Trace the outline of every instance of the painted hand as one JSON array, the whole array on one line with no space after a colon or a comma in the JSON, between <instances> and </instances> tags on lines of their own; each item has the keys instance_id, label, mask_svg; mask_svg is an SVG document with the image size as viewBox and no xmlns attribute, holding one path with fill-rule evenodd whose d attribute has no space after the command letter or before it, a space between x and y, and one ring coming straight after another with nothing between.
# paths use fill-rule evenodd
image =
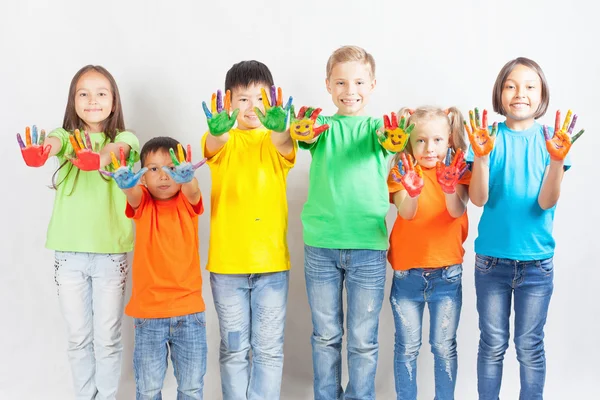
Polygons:
<instances>
[{"instance_id":1,"label":"painted hand","mask_svg":"<svg viewBox=\"0 0 600 400\"><path fill-rule=\"evenodd\" d=\"M259 108L255 107L254 111L264 127L275 132L285 132L287 123L288 113L292 104L292 97L290 96L288 101L284 108L282 105L282 92L281 88L277 88L277 97L276 94L276 87L272 85L271 90L270 102L264 89L261 88L263 105L266 113L262 113Z\"/></svg>"},{"instance_id":2,"label":"painted hand","mask_svg":"<svg viewBox=\"0 0 600 400\"><path fill-rule=\"evenodd\" d=\"M421 192L424 185L423 175L421 167L418 165L414 165L413 159L411 155L408 155L408 160L405 153L401 153L401 162L398 163L398 169L400 173L400 177L394 174L391 176L396 182L401 183L411 198L417 197Z\"/></svg>"},{"instance_id":3,"label":"painted hand","mask_svg":"<svg viewBox=\"0 0 600 400\"><path fill-rule=\"evenodd\" d=\"M487 123L487 110L483 109L483 121L480 121L479 109L475 108L474 114L472 110L469 110L470 128L464 120L464 126L466 131L474 153L478 157L482 157L489 154L492 150L494 146L495 137L497 132L497 123L494 122L491 132L489 131Z\"/></svg>"},{"instance_id":4,"label":"painted hand","mask_svg":"<svg viewBox=\"0 0 600 400\"><path fill-rule=\"evenodd\" d=\"M227 89L225 97L224 105L223 107L222 95L219 89L216 94L212 93L211 104L211 110L209 110L205 102L202 103L203 109L206 116L210 134L214 136L220 136L231 130L235 122L239 112L239 109L234 110L230 115L231 107L231 92Z\"/></svg>"},{"instance_id":5,"label":"painted hand","mask_svg":"<svg viewBox=\"0 0 600 400\"><path fill-rule=\"evenodd\" d=\"M21 149L22 156L27 166L34 167L39 167L45 164L48 158L49 153L51 149L51 145L43 146L45 138L45 131L42 130L38 141L37 127L34 124L33 129L33 140L30 128L26 126L25 130L26 144L24 143L20 133L17 133L17 140Z\"/></svg>"},{"instance_id":6,"label":"painted hand","mask_svg":"<svg viewBox=\"0 0 600 400\"><path fill-rule=\"evenodd\" d=\"M290 129L290 134L292 138L298 141L310 141L317 137L330 127L326 124L316 127L315 126L317 117L322 110L321 108L301 107L297 116L295 113L294 106L291 104L290 114L291 118Z\"/></svg>"},{"instance_id":7,"label":"painted hand","mask_svg":"<svg viewBox=\"0 0 600 400\"><path fill-rule=\"evenodd\" d=\"M67 156L70 162L83 171L95 171L100 169L100 158L98 146L92 151L92 144L88 133L84 131L85 145L83 141L79 130L77 128L69 137L72 146L75 153L75 157Z\"/></svg>"},{"instance_id":8,"label":"painted hand","mask_svg":"<svg viewBox=\"0 0 600 400\"><path fill-rule=\"evenodd\" d=\"M560 124L560 109L556 113L555 127L553 136L550 136L546 125L543 126L543 130L546 141L546 147L552 160L559 161L564 160L571 147L579 137L586 131L582 128L578 133L572 136L571 135L577 120L577 115L572 115L572 111L568 110L565 120L561 129ZM572 117L572 123L571 120L571 115Z\"/></svg>"},{"instance_id":9,"label":"painted hand","mask_svg":"<svg viewBox=\"0 0 600 400\"><path fill-rule=\"evenodd\" d=\"M135 161L135 156L133 151L130 151L128 161L126 162L123 148L119 146L120 156L120 164L113 152L111 151L112 165L115 172L110 172L103 170L99 170L99 172L106 176L113 178L120 189L129 189L135 187L138 183L141 177L147 172L148 168L142 168L137 173L133 173L133 168Z\"/></svg>"},{"instance_id":10,"label":"painted hand","mask_svg":"<svg viewBox=\"0 0 600 400\"><path fill-rule=\"evenodd\" d=\"M205 164L207 160L206 157L196 164L191 164L192 156L191 145L187 144L187 157L184 153L182 145L178 143L178 158L175 154L175 152L171 147L170 152L171 158L175 166L171 168L164 166L161 168L169 174L174 181L179 184L184 184L190 182L194 177L195 170Z\"/></svg>"},{"instance_id":11,"label":"painted hand","mask_svg":"<svg viewBox=\"0 0 600 400\"><path fill-rule=\"evenodd\" d=\"M464 161L465 153L460 149L457 150L453 160L451 161L451 149L449 149L444 163L438 161L436 165L436 173L437 179L444 193L451 194L455 193L458 182L467 170L467 165Z\"/></svg>"},{"instance_id":12,"label":"painted hand","mask_svg":"<svg viewBox=\"0 0 600 400\"><path fill-rule=\"evenodd\" d=\"M378 130L379 141L382 147L391 152L400 152L405 148L411 133L415 126L414 123L407 127L406 126L406 121L404 117L402 117L399 125L396 114L392 111L391 118L384 114L384 130Z\"/></svg>"}]
</instances>

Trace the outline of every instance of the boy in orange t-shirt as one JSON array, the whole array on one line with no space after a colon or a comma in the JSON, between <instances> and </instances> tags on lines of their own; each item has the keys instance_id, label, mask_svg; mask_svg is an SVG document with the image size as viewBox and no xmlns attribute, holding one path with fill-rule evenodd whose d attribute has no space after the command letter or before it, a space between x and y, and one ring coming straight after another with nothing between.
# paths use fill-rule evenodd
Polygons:
<instances>
[{"instance_id":1,"label":"boy in orange t-shirt","mask_svg":"<svg viewBox=\"0 0 600 400\"><path fill-rule=\"evenodd\" d=\"M421 343L422 318L425 304L429 307L430 321L430 342L434 357L435 397L441 399L454 399L457 371L456 335L462 303L462 288L461 281L464 250L462 246L467 236L468 224L466 212L470 174L464 161L466 145L463 129L463 119L459 110L454 107L444 110L432 107L422 107L415 110L401 109L398 116L407 118L406 125L416 124L404 153L398 153L395 160L400 165L394 167L390 173L388 184L391 199L399 211L390 238L390 247L388 255L394 274L390 298L395 324L394 368L395 384L398 398L417 399L416 371L418 355Z\"/></svg>"},{"instance_id":2,"label":"boy in orange t-shirt","mask_svg":"<svg viewBox=\"0 0 600 400\"><path fill-rule=\"evenodd\" d=\"M203 211L202 196L193 172L205 162L192 165L189 145L187 156L179 142L169 137L156 137L147 142L142 148L140 157L143 168L135 175L131 170L133 163L126 164L121 154L121 166L113 159L116 171L110 174L127 196L126 215L136 222L136 235L132 273L132 296L125 310L126 314L133 317L135 326L134 366L137 398L158 398L160 394L167 367L167 356L169 347L178 386L178 395L190 399L202 399L207 350L206 335L205 305L202 296L202 281L199 254L198 217ZM178 149L179 159L175 156L173 149Z\"/></svg>"}]
</instances>

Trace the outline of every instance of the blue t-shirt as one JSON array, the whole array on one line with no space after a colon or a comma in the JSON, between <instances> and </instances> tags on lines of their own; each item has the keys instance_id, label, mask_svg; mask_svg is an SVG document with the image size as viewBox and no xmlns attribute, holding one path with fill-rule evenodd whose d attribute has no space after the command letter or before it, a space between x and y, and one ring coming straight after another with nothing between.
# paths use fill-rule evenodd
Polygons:
<instances>
[{"instance_id":1,"label":"blue t-shirt","mask_svg":"<svg viewBox=\"0 0 600 400\"><path fill-rule=\"evenodd\" d=\"M493 150L490 154L489 195L478 226L478 236L475 241L475 252L482 255L523 261L530 260L540 260L552 257L554 253L555 243L552 233L555 206L544 211L537 202L546 169L550 162L550 157L546 148L542 125L536 122L529 129L522 131L510 130L504 122L498 124L498 131ZM467 162L472 162L474 157L471 147L467 155ZM565 161L565 169L571 166L568 156ZM553 130L549 128L551 135Z\"/></svg>"}]
</instances>

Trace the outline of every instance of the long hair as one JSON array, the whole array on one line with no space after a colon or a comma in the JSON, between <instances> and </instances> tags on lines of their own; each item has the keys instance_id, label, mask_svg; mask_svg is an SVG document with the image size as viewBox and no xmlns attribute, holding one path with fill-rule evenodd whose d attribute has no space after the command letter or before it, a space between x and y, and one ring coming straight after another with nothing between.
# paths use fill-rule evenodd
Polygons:
<instances>
[{"instance_id":1,"label":"long hair","mask_svg":"<svg viewBox=\"0 0 600 400\"><path fill-rule=\"evenodd\" d=\"M77 84L82 76L86 73L92 71L98 72L106 78L110 83L113 103L113 106L110 114L105 120L100 123L101 130L106 136L105 143L113 143L119 132L124 131L125 127L122 106L118 87L114 78L104 67L97 65L86 65L77 72L72 79L70 84L67 103L63 120L62 128L72 133L76 129L85 130L86 126L85 123L77 114L75 106L75 100ZM58 168L54 173L52 177L52 188L56 190L58 186L63 183L74 167L67 159ZM60 170L68 165L69 169L61 181L56 184L56 179ZM77 170L73 189L81 170Z\"/></svg>"}]
</instances>

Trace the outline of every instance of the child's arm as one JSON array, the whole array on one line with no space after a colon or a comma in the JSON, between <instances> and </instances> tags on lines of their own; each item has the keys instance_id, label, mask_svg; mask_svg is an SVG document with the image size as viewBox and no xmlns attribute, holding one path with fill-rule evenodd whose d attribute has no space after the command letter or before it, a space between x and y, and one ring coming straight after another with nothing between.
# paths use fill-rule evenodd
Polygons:
<instances>
[{"instance_id":1,"label":"child's arm","mask_svg":"<svg viewBox=\"0 0 600 400\"><path fill-rule=\"evenodd\" d=\"M418 194L414 197L409 196L406 190L402 190L393 194L393 199L394 203L397 207L399 216L405 220L412 220L416 215L418 208Z\"/></svg>"},{"instance_id":2,"label":"child's arm","mask_svg":"<svg viewBox=\"0 0 600 400\"><path fill-rule=\"evenodd\" d=\"M125 189L122 188L122 190L126 196L128 204L135 210L136 209L140 206L142 199L143 193L142 188L138 185L136 184L135 186L131 188Z\"/></svg>"},{"instance_id":3,"label":"child's arm","mask_svg":"<svg viewBox=\"0 0 600 400\"><path fill-rule=\"evenodd\" d=\"M191 181L186 183L182 184L181 189L182 192L191 205L197 205L200 200L202 196L197 179L194 177Z\"/></svg>"},{"instance_id":4,"label":"child's arm","mask_svg":"<svg viewBox=\"0 0 600 400\"><path fill-rule=\"evenodd\" d=\"M455 192L451 194L445 193L446 206L449 213L453 218L458 218L463 215L466 210L469 197L469 192L466 185L461 184L457 184Z\"/></svg>"},{"instance_id":5,"label":"child's arm","mask_svg":"<svg viewBox=\"0 0 600 400\"><path fill-rule=\"evenodd\" d=\"M549 167L546 168L541 189L538 198L538 204L544 211L555 206L560 196L561 183L564 175L564 160L551 160Z\"/></svg>"},{"instance_id":6,"label":"child's arm","mask_svg":"<svg viewBox=\"0 0 600 400\"><path fill-rule=\"evenodd\" d=\"M475 155L472 165L472 172L470 184L468 190L469 197L472 203L478 207L482 207L487 203L489 192L489 155L479 157Z\"/></svg>"},{"instance_id":7,"label":"child's arm","mask_svg":"<svg viewBox=\"0 0 600 400\"><path fill-rule=\"evenodd\" d=\"M221 91L219 89L217 93L213 93L211 100L211 109L209 110L205 102L202 103L203 109L206 116L210 134L206 137L205 152L207 157L214 155L225 146L230 137L229 132L233 127L239 113L239 109L234 110L230 115L231 107L231 92L227 90L224 103L223 103Z\"/></svg>"},{"instance_id":8,"label":"child's arm","mask_svg":"<svg viewBox=\"0 0 600 400\"><path fill-rule=\"evenodd\" d=\"M112 163L111 153L115 154L119 154L122 148L124 158L128 158L130 153L131 147L129 144L122 142L117 142L113 143L109 143L99 152L100 158L100 168L104 168L106 166Z\"/></svg>"},{"instance_id":9,"label":"child's arm","mask_svg":"<svg viewBox=\"0 0 600 400\"><path fill-rule=\"evenodd\" d=\"M288 158L292 155L294 148L293 140L291 138L289 129L284 132L279 132L271 131L271 140L273 144L277 150L283 157Z\"/></svg>"}]
</instances>

